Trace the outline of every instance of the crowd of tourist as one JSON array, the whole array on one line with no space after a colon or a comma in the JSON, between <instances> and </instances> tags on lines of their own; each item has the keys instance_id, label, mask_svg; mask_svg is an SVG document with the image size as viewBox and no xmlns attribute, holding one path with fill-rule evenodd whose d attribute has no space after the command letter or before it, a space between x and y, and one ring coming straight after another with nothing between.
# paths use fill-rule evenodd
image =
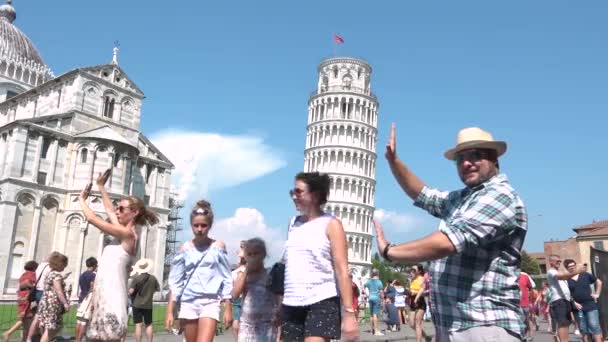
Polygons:
<instances>
[{"instance_id":1,"label":"crowd of tourist","mask_svg":"<svg viewBox=\"0 0 608 342\"><path fill-rule=\"evenodd\" d=\"M392 125L385 155L395 180L415 204L443 222L437 231L418 240L397 244L389 243L380 224L374 221L378 251L385 260L410 264L409 275L383 283L377 270L373 270L370 278L360 289L349 273L345 230L339 219L322 210L329 197L330 177L316 172L298 173L289 194L299 214L291 218L282 259L270 268L264 266L267 251L265 241L254 236L242 242L236 268L231 267L225 243L213 238L214 211L209 201L199 200L189 213L192 237L182 245L172 262L168 282L170 289L164 327L173 333L182 333L186 342L213 341L219 323L233 328L235 342L356 340L359 336L360 308L368 310L374 335L383 336L382 321L386 324L385 333L400 331L406 324L414 331L418 342L431 340L431 335L438 341L519 341L533 338L538 326L538 316L544 317L558 341L568 341L570 324L575 322L585 341L603 341L597 304L603 283L569 258L560 270L561 257L552 254L546 282L538 290L532 277L521 271L521 250L527 231L527 217L525 205L505 174L500 172L499 159L507 150L507 143L493 139L491 134L478 128L465 128L458 133L456 145L443 155L455 163L458 176L466 187L452 192L442 192L426 185L397 155L396 130ZM137 226L158 221L137 197L127 197L114 207L104 187L110 172L105 172L96 180L108 219L99 218L87 205L91 184L80 193L80 203L87 221L114 239L103 251L100 260L89 258L79 282L76 340L122 341L127 333L128 307L132 308L136 340L140 342L144 330L149 342L153 340L152 297L161 289L157 280L150 272L154 261L144 258L131 266L138 244ZM39 330L43 342L52 339L62 326L62 317L70 308L63 273L69 259L55 251L39 265L34 261L27 262L19 284L19 320L4 337L23 327L26 342ZM434 333L425 332L423 321L429 312L435 327Z\"/></svg>"}]
</instances>

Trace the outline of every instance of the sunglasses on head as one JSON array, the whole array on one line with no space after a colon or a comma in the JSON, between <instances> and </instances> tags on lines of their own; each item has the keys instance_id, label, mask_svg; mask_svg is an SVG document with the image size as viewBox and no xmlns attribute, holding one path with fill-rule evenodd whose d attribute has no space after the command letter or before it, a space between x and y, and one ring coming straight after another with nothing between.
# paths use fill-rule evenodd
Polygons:
<instances>
[{"instance_id":1,"label":"sunglasses on head","mask_svg":"<svg viewBox=\"0 0 608 342\"><path fill-rule=\"evenodd\" d=\"M193 216L194 215L200 215L207 216L209 213L209 209L197 208L192 211Z\"/></svg>"},{"instance_id":2,"label":"sunglasses on head","mask_svg":"<svg viewBox=\"0 0 608 342\"><path fill-rule=\"evenodd\" d=\"M459 164L466 160L467 161L474 163L478 162L484 159L489 159L489 157L490 153L488 151L480 149L473 149L461 152L460 152L456 154L455 161L458 165Z\"/></svg>"}]
</instances>

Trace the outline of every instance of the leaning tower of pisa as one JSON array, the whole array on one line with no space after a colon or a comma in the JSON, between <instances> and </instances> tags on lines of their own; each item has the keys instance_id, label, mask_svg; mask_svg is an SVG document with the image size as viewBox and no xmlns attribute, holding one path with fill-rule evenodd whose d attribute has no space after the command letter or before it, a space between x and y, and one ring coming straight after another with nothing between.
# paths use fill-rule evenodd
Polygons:
<instances>
[{"instance_id":1,"label":"leaning tower of pisa","mask_svg":"<svg viewBox=\"0 0 608 342\"><path fill-rule=\"evenodd\" d=\"M375 185L375 176L378 100L370 90L371 66L363 60L349 57L337 57L322 61L318 67L318 86L310 96L308 104L308 121L304 168L307 172L316 171L329 174L331 181L331 191L325 210L341 219L347 234L349 267L354 276L364 278L369 277L371 262Z\"/></svg>"}]
</instances>

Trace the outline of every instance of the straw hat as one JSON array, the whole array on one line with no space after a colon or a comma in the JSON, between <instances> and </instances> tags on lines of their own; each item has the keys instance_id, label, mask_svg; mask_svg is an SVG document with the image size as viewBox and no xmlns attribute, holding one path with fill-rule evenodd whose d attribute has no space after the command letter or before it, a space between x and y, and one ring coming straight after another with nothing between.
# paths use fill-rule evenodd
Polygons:
<instances>
[{"instance_id":1,"label":"straw hat","mask_svg":"<svg viewBox=\"0 0 608 342\"><path fill-rule=\"evenodd\" d=\"M475 148L486 149L491 149L496 151L498 156L500 156L506 152L507 148L507 144L503 141L496 141L489 132L487 132L477 127L462 128L458 133L455 147L445 152L444 155L448 160L454 160L457 153L463 150Z\"/></svg>"},{"instance_id":2,"label":"straw hat","mask_svg":"<svg viewBox=\"0 0 608 342\"><path fill-rule=\"evenodd\" d=\"M133 269L130 274L130 276L133 276L137 274L141 274L148 273L152 270L153 264L153 260L151 259L145 258L141 258L133 265Z\"/></svg>"}]
</instances>

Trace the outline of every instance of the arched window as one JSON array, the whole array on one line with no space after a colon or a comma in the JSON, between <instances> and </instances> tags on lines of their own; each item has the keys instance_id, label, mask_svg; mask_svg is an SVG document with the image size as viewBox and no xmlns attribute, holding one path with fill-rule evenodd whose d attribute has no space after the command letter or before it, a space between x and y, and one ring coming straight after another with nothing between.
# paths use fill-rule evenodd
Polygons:
<instances>
[{"instance_id":1,"label":"arched window","mask_svg":"<svg viewBox=\"0 0 608 342\"><path fill-rule=\"evenodd\" d=\"M121 158L121 156L120 152L116 152L114 155L113 160L113 165L114 167L118 167L118 164Z\"/></svg>"},{"instance_id":2,"label":"arched window","mask_svg":"<svg viewBox=\"0 0 608 342\"><path fill-rule=\"evenodd\" d=\"M85 163L87 162L88 152L88 151L85 147L83 150L82 148L80 161L81 163Z\"/></svg>"},{"instance_id":3,"label":"arched window","mask_svg":"<svg viewBox=\"0 0 608 342\"><path fill-rule=\"evenodd\" d=\"M116 101L114 97L110 95L105 95L104 98L103 113L103 117L112 118L114 113L115 101Z\"/></svg>"}]
</instances>

